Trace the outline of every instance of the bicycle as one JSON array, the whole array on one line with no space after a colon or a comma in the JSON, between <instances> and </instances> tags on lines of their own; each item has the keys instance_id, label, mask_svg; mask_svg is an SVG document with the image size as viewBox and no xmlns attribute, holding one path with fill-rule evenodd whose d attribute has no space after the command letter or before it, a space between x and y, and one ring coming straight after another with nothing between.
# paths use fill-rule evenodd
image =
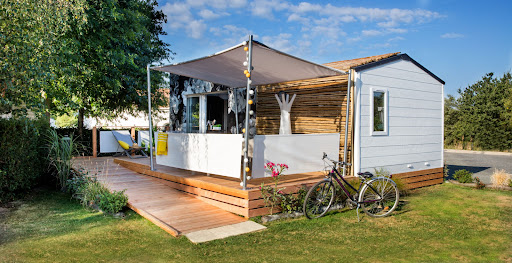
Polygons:
<instances>
[{"instance_id":1,"label":"bicycle","mask_svg":"<svg viewBox=\"0 0 512 263\"><path fill-rule=\"evenodd\" d=\"M343 166L345 168L351 164L330 159L324 152L322 160L328 160L334 165L326 164L332 168L327 177L323 180L315 184L308 192L305 198L303 206L303 211L308 219L318 218L326 214L332 205L336 193L336 189L332 179L334 178L348 198L347 201L349 205L357 206L357 213L359 221L359 207L368 215L372 217L385 217L395 210L399 201L399 192L395 182L387 177L375 177L372 173L368 172L358 173L361 179L358 190L347 182L337 167ZM353 196L344 185L346 185L356 193Z\"/></svg>"}]
</instances>

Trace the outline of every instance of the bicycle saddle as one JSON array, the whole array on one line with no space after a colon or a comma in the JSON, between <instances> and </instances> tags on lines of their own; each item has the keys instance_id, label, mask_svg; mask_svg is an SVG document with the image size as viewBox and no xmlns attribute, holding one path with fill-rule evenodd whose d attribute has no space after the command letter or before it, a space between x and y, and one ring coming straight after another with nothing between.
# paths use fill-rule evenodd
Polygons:
<instances>
[{"instance_id":1,"label":"bicycle saddle","mask_svg":"<svg viewBox=\"0 0 512 263\"><path fill-rule=\"evenodd\" d=\"M363 177L365 178L369 178L373 177L373 174L367 171L368 172L359 172L358 175Z\"/></svg>"}]
</instances>

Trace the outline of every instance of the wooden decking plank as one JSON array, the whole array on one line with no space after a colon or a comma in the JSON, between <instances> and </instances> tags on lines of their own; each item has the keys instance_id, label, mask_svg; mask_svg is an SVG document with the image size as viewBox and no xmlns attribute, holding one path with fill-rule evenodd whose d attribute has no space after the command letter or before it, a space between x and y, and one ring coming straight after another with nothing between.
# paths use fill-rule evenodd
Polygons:
<instances>
[{"instance_id":1,"label":"wooden decking plank","mask_svg":"<svg viewBox=\"0 0 512 263\"><path fill-rule=\"evenodd\" d=\"M114 163L112 158L100 161L96 160L77 159L75 163L75 167L82 167L98 173L96 178L110 188L120 190L125 188L128 199L128 206L135 211L172 235L176 236L193 231L243 222L245 219L235 215L216 207L205 203L190 195L174 189L163 183L162 179L154 178L139 174L124 167Z\"/></svg>"}]
</instances>

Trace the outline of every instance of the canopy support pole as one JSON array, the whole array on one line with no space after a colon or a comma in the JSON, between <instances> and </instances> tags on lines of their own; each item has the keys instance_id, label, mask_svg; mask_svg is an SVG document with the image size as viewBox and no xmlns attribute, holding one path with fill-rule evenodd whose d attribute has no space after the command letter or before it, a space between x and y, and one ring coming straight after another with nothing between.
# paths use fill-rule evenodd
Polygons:
<instances>
[{"instance_id":1,"label":"canopy support pole","mask_svg":"<svg viewBox=\"0 0 512 263\"><path fill-rule=\"evenodd\" d=\"M234 97L234 106L235 120L236 134L239 134L238 111L238 105L237 94L236 89L232 88L232 90Z\"/></svg>"},{"instance_id":2,"label":"canopy support pole","mask_svg":"<svg viewBox=\"0 0 512 263\"><path fill-rule=\"evenodd\" d=\"M250 91L251 91L251 85L252 81L250 75L252 71L252 54L253 36L250 34L248 43L247 60L247 70L249 75L247 75L246 101L245 123L245 127L244 138L245 136L244 145L244 158L243 162L244 164L242 184L243 190L246 190L247 182L247 173L250 169L248 159L249 134L249 128L250 106L252 103Z\"/></svg>"},{"instance_id":3,"label":"canopy support pole","mask_svg":"<svg viewBox=\"0 0 512 263\"><path fill-rule=\"evenodd\" d=\"M150 155L150 167L151 171L155 171L154 167L153 152L153 134L152 117L151 96L150 75L150 66L151 65L147 64L147 83L148 97L147 95L148 101L148 109L149 129L149 135Z\"/></svg>"},{"instance_id":4,"label":"canopy support pole","mask_svg":"<svg viewBox=\"0 0 512 263\"><path fill-rule=\"evenodd\" d=\"M344 142L343 163L343 176L346 176L346 172L347 164L346 165L347 159L347 152L348 144L347 146L348 140L348 127L349 119L352 119L349 117L350 111L350 96L352 81L352 69L349 69L348 83L347 86L347 101L346 108L345 129Z\"/></svg>"}]
</instances>

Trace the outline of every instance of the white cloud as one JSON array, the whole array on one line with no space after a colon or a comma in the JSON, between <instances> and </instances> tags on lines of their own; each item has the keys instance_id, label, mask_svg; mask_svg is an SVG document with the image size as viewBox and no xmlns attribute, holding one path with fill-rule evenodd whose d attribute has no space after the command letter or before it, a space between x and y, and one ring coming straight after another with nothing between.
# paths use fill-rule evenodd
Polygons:
<instances>
[{"instance_id":1,"label":"white cloud","mask_svg":"<svg viewBox=\"0 0 512 263\"><path fill-rule=\"evenodd\" d=\"M276 36L263 36L261 41L270 47L271 47L280 51L289 53L295 50L297 48L296 47L292 45L290 38L292 37L292 35L287 33L282 33Z\"/></svg>"},{"instance_id":2,"label":"white cloud","mask_svg":"<svg viewBox=\"0 0 512 263\"><path fill-rule=\"evenodd\" d=\"M279 0L262 0L260 1L255 1L251 2L250 7L252 15L266 18L270 19L274 19L274 14L273 16L274 11L280 11L286 9L288 9L290 5L285 1Z\"/></svg>"},{"instance_id":3,"label":"white cloud","mask_svg":"<svg viewBox=\"0 0 512 263\"><path fill-rule=\"evenodd\" d=\"M233 25L225 25L221 27L213 27L208 30L217 38L211 40L211 44L216 50L223 49L230 47L234 45L242 42L248 40L248 36L252 34L252 32L246 28L240 27ZM254 38L258 39L258 35L253 34Z\"/></svg>"},{"instance_id":4,"label":"white cloud","mask_svg":"<svg viewBox=\"0 0 512 263\"><path fill-rule=\"evenodd\" d=\"M299 22L305 24L309 23L310 19L299 16L301 15L296 14L292 14L288 17L287 21L290 22Z\"/></svg>"},{"instance_id":5,"label":"white cloud","mask_svg":"<svg viewBox=\"0 0 512 263\"><path fill-rule=\"evenodd\" d=\"M188 6L196 8L202 8L206 6L208 6L212 7L216 9L237 8L239 8L243 7L247 5L247 0L187 0L186 2Z\"/></svg>"},{"instance_id":6,"label":"white cloud","mask_svg":"<svg viewBox=\"0 0 512 263\"><path fill-rule=\"evenodd\" d=\"M393 42L398 41L405 40L405 38L400 36L396 36L398 37L395 37L388 39L388 42Z\"/></svg>"},{"instance_id":7,"label":"white cloud","mask_svg":"<svg viewBox=\"0 0 512 263\"><path fill-rule=\"evenodd\" d=\"M229 15L229 14L225 12L221 13L216 13L212 11L207 9L203 9L198 13L202 18L207 20L214 19L218 18L222 16L226 16Z\"/></svg>"},{"instance_id":8,"label":"white cloud","mask_svg":"<svg viewBox=\"0 0 512 263\"><path fill-rule=\"evenodd\" d=\"M444 38L448 38L452 39L457 38L463 38L464 36L463 34L455 33L446 33L442 35L439 37Z\"/></svg>"},{"instance_id":9,"label":"white cloud","mask_svg":"<svg viewBox=\"0 0 512 263\"><path fill-rule=\"evenodd\" d=\"M169 2L161 8L168 17L168 26L172 32L185 34L191 38L197 38L206 37L212 47L226 47L247 39L251 31L243 27L245 22L237 22L245 15L252 16L252 21L257 21L260 17L272 20L277 18L284 23L285 33L273 36L268 33L262 41L278 49L288 52L302 52L314 45L316 49L323 48L327 50L340 47L345 43L354 43L370 37L388 37L381 40L385 43L404 39L392 36L404 34L414 29L412 25L424 23L444 16L439 13L423 9L402 9L394 8L390 9L359 7L339 6L335 4L321 4L306 2L297 2L288 0L175 0L179 2ZM226 16L233 16L226 22L220 19ZM229 23L241 23L235 27ZM361 25L364 30L358 31ZM451 37L446 34L441 37ZM354 27L350 24L359 24Z\"/></svg>"},{"instance_id":10,"label":"white cloud","mask_svg":"<svg viewBox=\"0 0 512 263\"><path fill-rule=\"evenodd\" d=\"M203 33L207 28L207 27L203 22L202 20L193 20L186 26L187 32L187 34L193 38L197 39L201 38Z\"/></svg>"},{"instance_id":11,"label":"white cloud","mask_svg":"<svg viewBox=\"0 0 512 263\"><path fill-rule=\"evenodd\" d=\"M408 30L401 28L385 28L387 29L375 30L377 29L366 30L362 30L361 34L362 36L371 37L386 35L394 33L397 34L402 34L408 32Z\"/></svg>"},{"instance_id":12,"label":"white cloud","mask_svg":"<svg viewBox=\"0 0 512 263\"><path fill-rule=\"evenodd\" d=\"M309 13L316 16L326 16L335 18L342 22L353 22L357 21L364 22L374 22L381 27L395 27L401 24L420 23L429 22L430 20L442 17L439 13L421 9L412 10L406 9L398 9L396 8L390 9L356 7L341 7L328 4L324 6L317 4L312 4L303 2L297 5L292 6L288 9L294 14L301 15L303 16Z\"/></svg>"},{"instance_id":13,"label":"white cloud","mask_svg":"<svg viewBox=\"0 0 512 263\"><path fill-rule=\"evenodd\" d=\"M247 0L186 0L182 2L169 2L164 5L161 10L167 15L167 24L171 31L183 32L189 37L197 39L201 38L208 29L208 25L203 20L213 20L224 16L228 16L231 14L226 11L230 8L239 8L248 6ZM207 8L209 7L214 9L212 10Z\"/></svg>"},{"instance_id":14,"label":"white cloud","mask_svg":"<svg viewBox=\"0 0 512 263\"><path fill-rule=\"evenodd\" d=\"M384 34L384 32L377 30L364 30L360 33L364 36L371 36L369 37L375 36L379 36L383 34Z\"/></svg>"}]
</instances>

